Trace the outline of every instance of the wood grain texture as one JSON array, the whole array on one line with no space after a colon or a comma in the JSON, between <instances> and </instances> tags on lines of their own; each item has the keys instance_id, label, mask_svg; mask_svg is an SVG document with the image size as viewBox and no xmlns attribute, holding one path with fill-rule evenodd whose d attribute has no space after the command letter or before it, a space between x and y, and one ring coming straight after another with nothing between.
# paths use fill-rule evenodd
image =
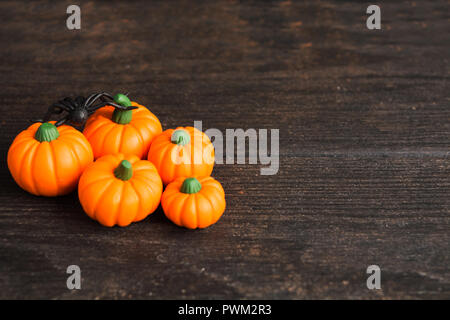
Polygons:
<instances>
[{"instance_id":1,"label":"wood grain texture","mask_svg":"<svg viewBox=\"0 0 450 320\"><path fill-rule=\"evenodd\" d=\"M449 75L450 29L449 1L381 1L382 31L369 31L365 26L367 2L355 1L329 1L217 2L79 1L82 12L82 30L69 32L65 26L67 3L46 1L24 2L0 1L0 82L0 107L3 114L0 131L0 298L102 299L253 298L296 299L329 298L335 299L450 298L450 114ZM75 194L58 198L38 198L23 191L13 182L6 165L7 150L14 137L28 125L27 119L41 117L51 103L60 98L97 91L130 91L133 98L153 110L166 129L203 120L203 128L280 128L280 170L276 176L260 176L260 165L216 165L213 174L222 183L227 193L227 210L220 222L208 229L194 232L176 227L165 218L160 208L144 221L125 228L105 228L85 216ZM373 263L382 268L382 290L371 291L366 288L366 268ZM82 271L82 290L70 291L66 288L66 267L77 263Z\"/></svg>"}]
</instances>

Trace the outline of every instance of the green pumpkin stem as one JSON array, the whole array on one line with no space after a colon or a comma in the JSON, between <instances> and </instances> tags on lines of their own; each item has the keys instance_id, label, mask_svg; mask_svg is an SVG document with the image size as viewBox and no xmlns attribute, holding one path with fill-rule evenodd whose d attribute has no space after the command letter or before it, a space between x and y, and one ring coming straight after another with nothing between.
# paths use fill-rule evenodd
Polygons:
<instances>
[{"instance_id":1,"label":"green pumpkin stem","mask_svg":"<svg viewBox=\"0 0 450 320\"><path fill-rule=\"evenodd\" d=\"M174 131L171 136L171 142L175 144L183 146L189 143L190 141L190 135L184 130L179 129Z\"/></svg>"},{"instance_id":2,"label":"green pumpkin stem","mask_svg":"<svg viewBox=\"0 0 450 320\"><path fill-rule=\"evenodd\" d=\"M47 141L48 142L52 141L58 138L59 136L59 132L56 126L50 123L46 122L41 124L35 134L35 139L41 142Z\"/></svg>"},{"instance_id":3,"label":"green pumpkin stem","mask_svg":"<svg viewBox=\"0 0 450 320\"><path fill-rule=\"evenodd\" d=\"M202 187L201 183L195 178L186 178L183 183L180 189L180 192L188 194L194 194L200 191Z\"/></svg>"},{"instance_id":4,"label":"green pumpkin stem","mask_svg":"<svg viewBox=\"0 0 450 320\"><path fill-rule=\"evenodd\" d=\"M133 174L132 164L127 160L122 160L119 165L119 167L118 165L114 171L114 173L115 177L124 181L130 180Z\"/></svg>"},{"instance_id":5,"label":"green pumpkin stem","mask_svg":"<svg viewBox=\"0 0 450 320\"><path fill-rule=\"evenodd\" d=\"M127 124L131 122L132 118L132 110L123 110L116 108L113 113L112 117L112 121L119 124ZM114 96L114 101L124 107L128 107L132 106L130 99L125 95L119 93Z\"/></svg>"}]
</instances>

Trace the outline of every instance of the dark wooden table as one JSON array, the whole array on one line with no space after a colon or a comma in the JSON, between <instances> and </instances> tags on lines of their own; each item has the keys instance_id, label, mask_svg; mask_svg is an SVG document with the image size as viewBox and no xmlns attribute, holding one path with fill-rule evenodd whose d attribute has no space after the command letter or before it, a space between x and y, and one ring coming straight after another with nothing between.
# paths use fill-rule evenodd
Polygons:
<instances>
[{"instance_id":1,"label":"dark wooden table","mask_svg":"<svg viewBox=\"0 0 450 320\"><path fill-rule=\"evenodd\" d=\"M102 299L247 298L301 299L306 298L382 299L399 298L450 298L450 111L449 78L450 30L449 1L381 1L382 30L367 30L365 10L370 3L358 1L258 2L175 2L122 1L94 2L80 1L82 21L81 30L68 31L66 25L68 3L47 1L26 2L4 1L0 2L0 80L1 133L0 138L0 298ZM51 103L65 96L84 95L97 91L129 91L134 99L149 107L160 119L164 128L193 124L194 120L203 120L203 128L280 129L280 168L277 175L260 176L261 165L216 165L213 174L226 189L227 211L217 224L205 230L191 231L179 228L166 219L160 208L145 220L125 228L104 228L84 215L76 194L55 198L34 197L20 189L13 181L6 166L7 149L15 136L29 125L28 119L41 117ZM373 263L381 267L381 290L366 289L366 268ZM81 267L82 290L68 290L66 268L73 263Z\"/></svg>"}]
</instances>

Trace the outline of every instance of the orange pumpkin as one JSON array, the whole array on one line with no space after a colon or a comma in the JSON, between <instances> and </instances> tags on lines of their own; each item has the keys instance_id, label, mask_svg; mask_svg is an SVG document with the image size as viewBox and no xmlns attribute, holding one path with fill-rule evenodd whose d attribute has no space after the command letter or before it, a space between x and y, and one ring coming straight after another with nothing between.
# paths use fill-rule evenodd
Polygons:
<instances>
[{"instance_id":1,"label":"orange pumpkin","mask_svg":"<svg viewBox=\"0 0 450 320\"><path fill-rule=\"evenodd\" d=\"M164 184L166 185L178 177L193 177L208 176L212 174L214 163L214 148L208 136L194 127L179 127L175 129L168 129L154 139L147 158L156 166Z\"/></svg>"},{"instance_id":2,"label":"orange pumpkin","mask_svg":"<svg viewBox=\"0 0 450 320\"><path fill-rule=\"evenodd\" d=\"M178 226L182 226L190 229L205 228L217 222L222 215L226 206L224 190L219 182L212 177L190 178L179 177L167 186L162 196L161 202L165 215Z\"/></svg>"},{"instance_id":3,"label":"orange pumpkin","mask_svg":"<svg viewBox=\"0 0 450 320\"><path fill-rule=\"evenodd\" d=\"M115 225L126 226L133 222L142 220L155 211L159 204L162 192L163 185L156 169L152 163L146 160L141 160L135 155L114 154L101 157L85 170L80 179L78 191L80 201L84 210L90 218L96 220L101 224L105 226L111 227Z\"/></svg>"},{"instance_id":4,"label":"orange pumpkin","mask_svg":"<svg viewBox=\"0 0 450 320\"><path fill-rule=\"evenodd\" d=\"M14 179L19 186L25 190L35 195L50 196L55 196L67 194L74 190L83 171L93 160L93 153L90 145L84 136L77 130L70 126L64 125L57 127L54 125L55 121L43 123L34 123L27 129L21 132L15 139L9 149L7 159L9 169Z\"/></svg>"},{"instance_id":5,"label":"orange pumpkin","mask_svg":"<svg viewBox=\"0 0 450 320\"><path fill-rule=\"evenodd\" d=\"M117 103L125 107L133 106L138 108L131 110L122 110L108 105L97 110L87 121L83 133L90 142L96 159L104 155L119 153L136 155L141 159L147 156L153 138L162 132L162 127L160 122L156 116L145 107L129 100L124 94L118 94L113 98Z\"/></svg>"}]
</instances>

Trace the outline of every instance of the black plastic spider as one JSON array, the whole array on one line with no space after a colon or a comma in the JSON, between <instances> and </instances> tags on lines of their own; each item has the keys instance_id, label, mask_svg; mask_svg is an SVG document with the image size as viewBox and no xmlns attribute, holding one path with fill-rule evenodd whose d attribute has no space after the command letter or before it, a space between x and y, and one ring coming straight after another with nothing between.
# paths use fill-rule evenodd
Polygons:
<instances>
[{"instance_id":1,"label":"black plastic spider","mask_svg":"<svg viewBox=\"0 0 450 320\"><path fill-rule=\"evenodd\" d=\"M122 110L130 110L138 108L134 106L125 107L114 102L113 96L104 92L102 93L98 93L92 94L86 98L81 96L79 96L74 99L67 97L50 106L47 112L44 116L42 120L38 120L38 122L48 122L52 114L60 114L63 112L68 112L65 116L56 121L55 126L59 126L67 122L75 126L82 126L87 121L88 117L98 109L106 105L110 105Z\"/></svg>"}]
</instances>

